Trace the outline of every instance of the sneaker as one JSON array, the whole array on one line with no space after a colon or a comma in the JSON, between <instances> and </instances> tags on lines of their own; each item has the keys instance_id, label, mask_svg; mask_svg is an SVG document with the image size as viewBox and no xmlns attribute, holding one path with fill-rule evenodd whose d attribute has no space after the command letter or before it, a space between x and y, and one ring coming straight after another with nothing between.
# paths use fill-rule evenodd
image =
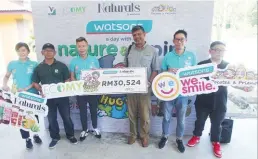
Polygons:
<instances>
[{"instance_id":1,"label":"sneaker","mask_svg":"<svg viewBox=\"0 0 258 159\"><path fill-rule=\"evenodd\" d=\"M73 144L77 144L78 142L76 138L75 137L71 137L70 139L69 137L69 141Z\"/></svg>"},{"instance_id":2,"label":"sneaker","mask_svg":"<svg viewBox=\"0 0 258 159\"><path fill-rule=\"evenodd\" d=\"M38 144L42 144L42 140L41 139L38 135L34 135L33 138L35 143Z\"/></svg>"},{"instance_id":3,"label":"sneaker","mask_svg":"<svg viewBox=\"0 0 258 159\"><path fill-rule=\"evenodd\" d=\"M168 138L166 137L162 137L158 145L160 149L164 148L164 147L168 141Z\"/></svg>"},{"instance_id":4,"label":"sneaker","mask_svg":"<svg viewBox=\"0 0 258 159\"><path fill-rule=\"evenodd\" d=\"M97 128L93 130L95 131L93 132L95 136L95 137L100 139L101 137L101 135L100 130L98 130Z\"/></svg>"},{"instance_id":5,"label":"sneaker","mask_svg":"<svg viewBox=\"0 0 258 159\"><path fill-rule=\"evenodd\" d=\"M59 139L52 139L52 140L49 145L50 150L51 149L55 147L56 147L56 146L59 141Z\"/></svg>"},{"instance_id":6,"label":"sneaker","mask_svg":"<svg viewBox=\"0 0 258 159\"><path fill-rule=\"evenodd\" d=\"M198 142L199 144L200 138L201 137L194 136L189 140L187 145L190 147L194 147Z\"/></svg>"},{"instance_id":7,"label":"sneaker","mask_svg":"<svg viewBox=\"0 0 258 159\"><path fill-rule=\"evenodd\" d=\"M222 156L221 147L219 142L214 142L212 143L213 147L213 151L215 156L219 158L223 157Z\"/></svg>"},{"instance_id":8,"label":"sneaker","mask_svg":"<svg viewBox=\"0 0 258 159\"><path fill-rule=\"evenodd\" d=\"M184 153L185 149L184 145L182 140L177 139L176 141L178 150L179 152Z\"/></svg>"},{"instance_id":9,"label":"sneaker","mask_svg":"<svg viewBox=\"0 0 258 159\"><path fill-rule=\"evenodd\" d=\"M26 140L26 147L28 150L33 148L33 145L30 138L29 138L27 139Z\"/></svg>"},{"instance_id":10,"label":"sneaker","mask_svg":"<svg viewBox=\"0 0 258 159\"><path fill-rule=\"evenodd\" d=\"M86 131L82 131L80 135L80 141L84 141L88 135L89 131L88 130Z\"/></svg>"}]
</instances>

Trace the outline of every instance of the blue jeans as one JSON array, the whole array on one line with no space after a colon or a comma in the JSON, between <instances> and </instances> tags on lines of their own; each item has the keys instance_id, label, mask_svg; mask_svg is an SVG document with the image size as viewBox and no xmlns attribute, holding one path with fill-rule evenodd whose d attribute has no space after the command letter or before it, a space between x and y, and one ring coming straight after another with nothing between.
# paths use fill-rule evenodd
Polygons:
<instances>
[{"instance_id":1,"label":"blue jeans","mask_svg":"<svg viewBox=\"0 0 258 159\"><path fill-rule=\"evenodd\" d=\"M59 113L62 119L64 124L64 128L66 133L66 136L68 139L74 136L74 126L72 121L70 117L70 113L69 98L68 97L64 97L60 98L48 99L47 101L48 111L49 109L48 115L50 138L59 140L60 139L59 130L59 126L57 120L57 110L59 110Z\"/></svg>"},{"instance_id":2,"label":"blue jeans","mask_svg":"<svg viewBox=\"0 0 258 159\"><path fill-rule=\"evenodd\" d=\"M181 140L184 134L185 120L185 116L187 108L188 102L188 97L182 97L182 96L170 101L166 101L164 104L164 115L162 125L163 135L164 137L168 137L169 135L169 127L172 115L172 111L175 106L176 112L177 122L176 133L176 137Z\"/></svg>"}]
</instances>

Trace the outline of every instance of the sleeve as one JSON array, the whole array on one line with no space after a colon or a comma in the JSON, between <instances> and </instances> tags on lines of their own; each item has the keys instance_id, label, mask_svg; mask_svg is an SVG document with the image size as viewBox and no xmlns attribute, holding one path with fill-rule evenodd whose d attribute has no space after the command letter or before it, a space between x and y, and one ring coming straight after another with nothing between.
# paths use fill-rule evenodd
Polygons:
<instances>
[{"instance_id":1,"label":"sleeve","mask_svg":"<svg viewBox=\"0 0 258 159\"><path fill-rule=\"evenodd\" d=\"M192 67L193 66L197 65L196 54L193 53L192 63Z\"/></svg>"},{"instance_id":2,"label":"sleeve","mask_svg":"<svg viewBox=\"0 0 258 159\"><path fill-rule=\"evenodd\" d=\"M152 61L152 62L151 66L152 64L151 68L152 66L152 71L159 71L160 69L160 64L158 54L156 50L154 53L154 55Z\"/></svg>"},{"instance_id":3,"label":"sleeve","mask_svg":"<svg viewBox=\"0 0 258 159\"><path fill-rule=\"evenodd\" d=\"M70 79L70 73L68 68L64 63L63 65L63 76L65 81L69 79Z\"/></svg>"},{"instance_id":4,"label":"sleeve","mask_svg":"<svg viewBox=\"0 0 258 159\"><path fill-rule=\"evenodd\" d=\"M40 78L38 74L38 67L39 69L38 65L34 70L32 77L32 82L39 83L41 82Z\"/></svg>"},{"instance_id":5,"label":"sleeve","mask_svg":"<svg viewBox=\"0 0 258 159\"><path fill-rule=\"evenodd\" d=\"M73 61L75 60L71 60L69 67L71 73L72 72L73 73L75 69L75 65Z\"/></svg>"},{"instance_id":6,"label":"sleeve","mask_svg":"<svg viewBox=\"0 0 258 159\"><path fill-rule=\"evenodd\" d=\"M7 68L7 72L10 72L11 73L13 69L13 62L9 62Z\"/></svg>"},{"instance_id":7,"label":"sleeve","mask_svg":"<svg viewBox=\"0 0 258 159\"><path fill-rule=\"evenodd\" d=\"M165 55L162 61L162 66L161 67L162 71L167 71L168 69L168 67L166 63L166 57Z\"/></svg>"}]
</instances>

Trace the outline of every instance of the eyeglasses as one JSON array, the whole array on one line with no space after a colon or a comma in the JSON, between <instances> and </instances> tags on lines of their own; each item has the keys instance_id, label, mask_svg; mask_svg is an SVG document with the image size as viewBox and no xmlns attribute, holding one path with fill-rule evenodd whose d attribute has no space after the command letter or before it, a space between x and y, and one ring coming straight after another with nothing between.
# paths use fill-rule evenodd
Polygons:
<instances>
[{"instance_id":1,"label":"eyeglasses","mask_svg":"<svg viewBox=\"0 0 258 159\"><path fill-rule=\"evenodd\" d=\"M222 53L223 51L223 53L227 51L228 50L223 50L219 49L215 48L217 49L210 49L213 50L218 53Z\"/></svg>"},{"instance_id":2,"label":"eyeglasses","mask_svg":"<svg viewBox=\"0 0 258 159\"><path fill-rule=\"evenodd\" d=\"M184 42L185 40L185 38L178 39L176 38L174 40L177 42L181 41L179 42Z\"/></svg>"}]
</instances>

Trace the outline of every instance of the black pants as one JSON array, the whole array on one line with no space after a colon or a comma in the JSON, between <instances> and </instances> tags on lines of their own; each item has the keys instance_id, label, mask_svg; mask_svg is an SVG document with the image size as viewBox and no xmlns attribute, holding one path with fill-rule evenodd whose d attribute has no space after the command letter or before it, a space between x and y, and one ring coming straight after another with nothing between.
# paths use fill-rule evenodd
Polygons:
<instances>
[{"instance_id":1,"label":"black pants","mask_svg":"<svg viewBox=\"0 0 258 159\"><path fill-rule=\"evenodd\" d=\"M47 105L49 109L48 116L49 125L50 137L53 139L60 139L59 131L59 126L57 120L57 108L59 111L59 113L62 119L64 124L64 128L66 133L66 136L68 139L74 136L74 126L72 121L70 117L70 113L69 98L67 97L63 97L65 98L59 98L51 99L47 100Z\"/></svg>"},{"instance_id":2,"label":"black pants","mask_svg":"<svg viewBox=\"0 0 258 159\"><path fill-rule=\"evenodd\" d=\"M26 139L30 137L30 132L28 131L26 131L22 129L20 129L20 132L23 139ZM35 115L36 118L38 123L39 123L39 120L38 115Z\"/></svg>"},{"instance_id":3,"label":"black pants","mask_svg":"<svg viewBox=\"0 0 258 159\"><path fill-rule=\"evenodd\" d=\"M208 117L209 116L210 116L211 124L211 141L214 142L218 142L220 141L221 131L221 125L225 117L226 113L223 109L209 108L207 106L201 105L197 105L195 106L196 110L196 113L197 119L195 122L195 128L193 132L194 135L197 136L202 136L202 132L204 129L205 123Z\"/></svg>"},{"instance_id":4,"label":"black pants","mask_svg":"<svg viewBox=\"0 0 258 159\"><path fill-rule=\"evenodd\" d=\"M77 102L79 107L80 113L80 117L83 131L86 131L88 128L87 121L88 123L87 116L87 103L89 103L89 105L92 123L93 128L97 128L97 112L98 100L97 96L93 96L94 95L90 96L77 96Z\"/></svg>"}]
</instances>

